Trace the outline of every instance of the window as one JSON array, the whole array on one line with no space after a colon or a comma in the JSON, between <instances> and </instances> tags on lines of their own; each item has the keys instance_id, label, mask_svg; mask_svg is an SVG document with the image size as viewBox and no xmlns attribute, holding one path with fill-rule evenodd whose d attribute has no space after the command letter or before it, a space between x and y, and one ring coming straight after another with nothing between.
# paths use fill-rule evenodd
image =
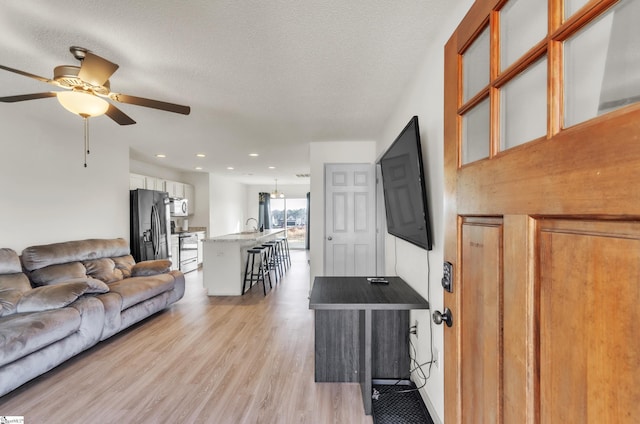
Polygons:
<instances>
[{"instance_id":1,"label":"window","mask_svg":"<svg viewBox=\"0 0 640 424\"><path fill-rule=\"evenodd\" d=\"M293 249L305 249L306 245L307 223L307 199L287 198L279 199L271 199L270 203L271 207L271 229L286 229L289 247Z\"/></svg>"}]
</instances>

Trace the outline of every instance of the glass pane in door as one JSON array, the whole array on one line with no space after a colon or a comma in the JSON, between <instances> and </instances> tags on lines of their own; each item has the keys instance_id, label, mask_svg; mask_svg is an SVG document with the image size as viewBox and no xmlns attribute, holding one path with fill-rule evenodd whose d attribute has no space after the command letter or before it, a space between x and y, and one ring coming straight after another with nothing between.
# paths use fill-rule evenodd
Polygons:
<instances>
[{"instance_id":1,"label":"glass pane in door","mask_svg":"<svg viewBox=\"0 0 640 424\"><path fill-rule=\"evenodd\" d=\"M489 28L487 27L465 52L463 55L463 102L466 102L477 94L489 84L490 73L490 57Z\"/></svg>"},{"instance_id":2,"label":"glass pane in door","mask_svg":"<svg viewBox=\"0 0 640 424\"><path fill-rule=\"evenodd\" d=\"M462 134L461 161L463 165L482 159L490 157L490 105L488 97L465 114L462 118Z\"/></svg>"},{"instance_id":3,"label":"glass pane in door","mask_svg":"<svg viewBox=\"0 0 640 424\"><path fill-rule=\"evenodd\" d=\"M547 129L547 61L546 57L534 64L501 88L500 119L501 132L500 137L501 150L505 150L546 135Z\"/></svg>"},{"instance_id":4,"label":"glass pane in door","mask_svg":"<svg viewBox=\"0 0 640 424\"><path fill-rule=\"evenodd\" d=\"M510 0L503 8L500 13L500 47L501 51L500 58L500 69L504 70L516 61L525 53L546 37L547 31L547 1L535 0Z\"/></svg>"},{"instance_id":5,"label":"glass pane in door","mask_svg":"<svg viewBox=\"0 0 640 424\"><path fill-rule=\"evenodd\" d=\"M564 6L564 14L565 19L566 19L570 17L586 4L587 4L589 0L565 0Z\"/></svg>"},{"instance_id":6,"label":"glass pane in door","mask_svg":"<svg viewBox=\"0 0 640 424\"><path fill-rule=\"evenodd\" d=\"M289 246L292 249L304 249L306 240L307 228L307 202L306 198L297 199L293 198L285 198L287 220L286 221L287 234Z\"/></svg>"},{"instance_id":7,"label":"glass pane in door","mask_svg":"<svg viewBox=\"0 0 640 424\"><path fill-rule=\"evenodd\" d=\"M305 249L306 245L307 222L307 202L306 198L298 199L292 198L276 199L271 199L270 203L271 211L271 229L286 229L286 233L290 249Z\"/></svg>"},{"instance_id":8,"label":"glass pane in door","mask_svg":"<svg viewBox=\"0 0 640 424\"><path fill-rule=\"evenodd\" d=\"M640 56L638 46L640 42L640 32L637 26L640 19L640 2L636 0L621 0L616 6L565 42L565 94L564 126L568 127L622 107L640 101Z\"/></svg>"}]
</instances>

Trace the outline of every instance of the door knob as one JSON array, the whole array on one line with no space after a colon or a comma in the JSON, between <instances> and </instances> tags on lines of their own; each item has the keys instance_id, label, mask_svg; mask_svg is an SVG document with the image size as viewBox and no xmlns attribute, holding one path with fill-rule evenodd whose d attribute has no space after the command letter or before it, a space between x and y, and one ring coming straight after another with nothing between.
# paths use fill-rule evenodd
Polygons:
<instances>
[{"instance_id":1,"label":"door knob","mask_svg":"<svg viewBox=\"0 0 640 424\"><path fill-rule=\"evenodd\" d=\"M327 239L327 240L331 241L332 240L332 236L328 236Z\"/></svg>"},{"instance_id":2,"label":"door knob","mask_svg":"<svg viewBox=\"0 0 640 424\"><path fill-rule=\"evenodd\" d=\"M446 327L451 327L453 323L453 320L451 312L449 308L445 308L443 312L438 311L436 310L433 314L433 320L435 324L439 325L443 322L448 326Z\"/></svg>"}]
</instances>

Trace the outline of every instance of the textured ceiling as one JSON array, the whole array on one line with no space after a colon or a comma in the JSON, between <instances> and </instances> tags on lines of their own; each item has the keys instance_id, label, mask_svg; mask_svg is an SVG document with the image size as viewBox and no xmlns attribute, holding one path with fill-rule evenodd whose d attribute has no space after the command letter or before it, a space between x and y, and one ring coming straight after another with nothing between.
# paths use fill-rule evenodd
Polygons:
<instances>
[{"instance_id":1,"label":"textured ceiling","mask_svg":"<svg viewBox=\"0 0 640 424\"><path fill-rule=\"evenodd\" d=\"M117 107L137 121L136 125L120 127L105 116L90 120L92 139L128 144L135 159L190 171L200 165L205 172L229 176L246 183L271 183L275 177L283 184L301 182L294 174L309 173L308 142L318 141L376 140L403 90L424 57L423 48L438 29L438 24L457 1L427 0L323 0L217 1L213 0L168 1L2 0L0 7L0 64L50 78L56 65L78 64L67 49L77 44L121 66L110 79L112 91L192 106L191 116L184 116L121 103ZM53 98L10 104L0 103L0 125L35 124L49 126L51 136L64 139L82 138L81 120L63 109ZM48 91L54 87L0 69L0 96ZM157 152L168 156L161 160L154 157ZM207 158L196 158L196 153L205 153ZM248 153L259 153L259 158L248 157Z\"/></svg>"}]
</instances>

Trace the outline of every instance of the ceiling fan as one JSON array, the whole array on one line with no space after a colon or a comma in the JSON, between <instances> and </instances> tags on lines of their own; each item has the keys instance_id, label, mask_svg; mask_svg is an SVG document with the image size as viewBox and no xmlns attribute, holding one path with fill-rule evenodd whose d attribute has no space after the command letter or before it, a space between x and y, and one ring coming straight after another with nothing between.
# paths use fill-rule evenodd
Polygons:
<instances>
[{"instance_id":1,"label":"ceiling fan","mask_svg":"<svg viewBox=\"0 0 640 424\"><path fill-rule=\"evenodd\" d=\"M77 60L81 62L80 66L65 65L54 67L53 79L50 79L1 65L1 69L21 75L62 88L69 91L56 91L1 97L0 102L10 103L31 100L53 97L57 97L60 104L68 110L84 118L85 126L85 168L86 166L86 156L89 152L88 145L88 118L105 114L119 125L130 125L136 122L110 102L106 101L105 98L121 103L137 105L186 115L190 114L190 107L176 104L118 93L111 92L109 78L120 66L103 58L82 47L72 46L69 50Z\"/></svg>"}]
</instances>

